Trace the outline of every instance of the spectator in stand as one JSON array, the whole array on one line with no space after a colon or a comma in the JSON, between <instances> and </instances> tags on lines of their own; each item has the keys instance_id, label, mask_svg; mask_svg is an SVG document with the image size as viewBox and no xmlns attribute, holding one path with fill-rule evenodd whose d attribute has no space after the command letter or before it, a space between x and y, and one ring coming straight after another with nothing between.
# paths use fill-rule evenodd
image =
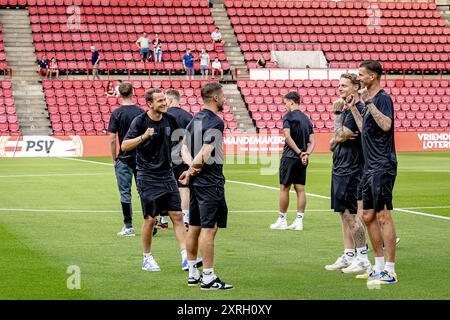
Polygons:
<instances>
[{"instance_id":1,"label":"spectator in stand","mask_svg":"<svg viewBox=\"0 0 450 320\"><path fill-rule=\"evenodd\" d=\"M48 72L50 80L52 77L54 73L57 79L59 76L59 74L58 65L55 57L53 57L50 62L49 64L49 68Z\"/></svg>"},{"instance_id":2,"label":"spectator in stand","mask_svg":"<svg viewBox=\"0 0 450 320\"><path fill-rule=\"evenodd\" d=\"M190 49L187 49L185 55L183 55L182 60L184 68L186 71L186 79L189 80L189 79L193 80L194 72L194 58L192 54Z\"/></svg>"},{"instance_id":3,"label":"spectator in stand","mask_svg":"<svg viewBox=\"0 0 450 320\"><path fill-rule=\"evenodd\" d=\"M162 43L160 39L159 38L158 34L155 34L155 39L152 41L154 53L154 61L157 62L162 62L162 49L161 47Z\"/></svg>"},{"instance_id":4,"label":"spectator in stand","mask_svg":"<svg viewBox=\"0 0 450 320\"><path fill-rule=\"evenodd\" d=\"M261 54L257 62L256 67L259 68L265 68L266 66L267 61L265 59L263 55L264 54Z\"/></svg>"},{"instance_id":5,"label":"spectator in stand","mask_svg":"<svg viewBox=\"0 0 450 320\"><path fill-rule=\"evenodd\" d=\"M108 81L105 92L105 95L108 97L115 96L115 89L112 81Z\"/></svg>"},{"instance_id":6,"label":"spectator in stand","mask_svg":"<svg viewBox=\"0 0 450 320\"><path fill-rule=\"evenodd\" d=\"M118 80L117 84L114 90L114 96L119 97L121 96L119 89L120 86L122 82L122 80Z\"/></svg>"},{"instance_id":7,"label":"spectator in stand","mask_svg":"<svg viewBox=\"0 0 450 320\"><path fill-rule=\"evenodd\" d=\"M150 60L151 56L149 45L150 39L148 38L146 33L144 32L140 38L136 41L136 44L140 50L141 60L141 62L146 62Z\"/></svg>"},{"instance_id":8,"label":"spectator in stand","mask_svg":"<svg viewBox=\"0 0 450 320\"><path fill-rule=\"evenodd\" d=\"M212 33L211 34L212 42L213 44L218 43L222 43L220 44L224 45L224 41L222 39L222 34L220 32L218 27L216 27L215 31Z\"/></svg>"},{"instance_id":9,"label":"spectator in stand","mask_svg":"<svg viewBox=\"0 0 450 320\"><path fill-rule=\"evenodd\" d=\"M93 76L94 80L96 77L99 81L100 79L98 72L98 69L99 63L101 59L99 51L96 50L95 46L91 46L92 57L91 58L91 62L93 66Z\"/></svg>"},{"instance_id":10,"label":"spectator in stand","mask_svg":"<svg viewBox=\"0 0 450 320\"><path fill-rule=\"evenodd\" d=\"M218 58L217 56L214 61L212 63L212 77L215 78L216 71L221 74L221 78L219 79L223 79L223 76L224 72L222 68L221 63Z\"/></svg>"},{"instance_id":11,"label":"spectator in stand","mask_svg":"<svg viewBox=\"0 0 450 320\"><path fill-rule=\"evenodd\" d=\"M41 77L46 76L44 77L48 77L49 72L48 65L49 67L49 62L45 55L44 55L41 60L38 60L39 70L38 70Z\"/></svg>"},{"instance_id":12,"label":"spectator in stand","mask_svg":"<svg viewBox=\"0 0 450 320\"><path fill-rule=\"evenodd\" d=\"M207 54L206 49L203 48L201 52L200 59L200 65L202 80L207 80L210 66L210 57L208 53Z\"/></svg>"}]
</instances>

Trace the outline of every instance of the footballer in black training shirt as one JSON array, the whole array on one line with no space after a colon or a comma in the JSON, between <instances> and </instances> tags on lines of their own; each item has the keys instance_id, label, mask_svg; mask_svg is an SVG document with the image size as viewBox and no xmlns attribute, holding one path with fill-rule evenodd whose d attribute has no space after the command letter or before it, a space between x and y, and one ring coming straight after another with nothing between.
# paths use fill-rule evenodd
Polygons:
<instances>
[{"instance_id":1,"label":"footballer in black training shirt","mask_svg":"<svg viewBox=\"0 0 450 320\"><path fill-rule=\"evenodd\" d=\"M291 92L284 96L285 105L287 112L283 119L283 129L286 140L280 164L279 174L280 184L280 207L279 216L276 222L269 227L275 229L283 230L287 229L294 230L303 230L303 219L306 202L305 186L306 180L306 170L310 155L313 151L315 146L315 138L312 124L308 117L299 109L300 102L300 98L297 92ZM289 189L293 183L297 196L297 215L292 224L288 226L286 216L289 203Z\"/></svg>"},{"instance_id":2,"label":"footballer in black training shirt","mask_svg":"<svg viewBox=\"0 0 450 320\"><path fill-rule=\"evenodd\" d=\"M144 221L142 228L142 241L144 257L142 269L148 271L161 271L151 253L152 231L155 224L156 215L169 215L173 222L175 235L180 247L182 258L182 268L187 268L187 261L185 233L181 212L181 202L175 178L172 169L171 151L172 147L171 135L178 127L174 118L166 113L167 109L166 98L163 92L158 89L151 89L144 95L150 111L135 118L132 123L122 145L124 152L136 149L137 171L137 184L142 206Z\"/></svg>"},{"instance_id":3,"label":"footballer in black training shirt","mask_svg":"<svg viewBox=\"0 0 450 320\"><path fill-rule=\"evenodd\" d=\"M189 227L189 187L180 183L178 180L182 172L186 171L190 167L181 160L181 144L177 141L172 141L172 151L173 171L178 184L178 186L181 198L181 203L183 218L186 229ZM193 115L186 111L179 106L180 98L180 94L176 89L171 89L166 92L166 97L168 109L166 112L174 117L180 129L185 129L192 119ZM161 217L159 224L159 228L163 230L168 229L167 217Z\"/></svg>"},{"instance_id":4,"label":"footballer in black training shirt","mask_svg":"<svg viewBox=\"0 0 450 320\"><path fill-rule=\"evenodd\" d=\"M395 251L396 239L395 228L391 213L393 207L392 194L397 171L397 162L394 138L394 111L392 99L381 87L381 78L383 71L381 64L377 61L367 60L361 63L359 67L359 77L365 88L361 90L361 99L364 103L366 110L361 117L352 107L352 112L361 132L364 161L363 188L362 194L363 200L363 215L370 237L375 254L375 268L369 275L368 281L372 284L392 284L397 282L397 277L395 271ZM386 263L383 252L383 242L386 252ZM383 223L383 228L379 225Z\"/></svg>"},{"instance_id":5,"label":"footballer in black training shirt","mask_svg":"<svg viewBox=\"0 0 450 320\"><path fill-rule=\"evenodd\" d=\"M110 132L110 143L111 151L118 187L120 194L120 198L124 220L124 226L118 234L120 236L134 236L135 232L132 223L132 217L131 190L133 174L136 179L136 154L135 150L126 152L120 149L117 156L116 144L117 134L119 139L119 148L123 141L125 136L128 131L132 121L137 116L145 112L144 110L132 102L133 90L131 83L122 83L119 87L119 92L122 99L122 106L112 112L108 128L108 132Z\"/></svg>"},{"instance_id":6,"label":"footballer in black training shirt","mask_svg":"<svg viewBox=\"0 0 450 320\"><path fill-rule=\"evenodd\" d=\"M361 86L356 74L341 74L339 82L339 99L334 102L334 131L330 144L330 148L333 152L333 161L331 191L331 208L340 213L344 242L344 254L337 259L335 263L325 266L326 270L341 270L345 273L359 273L364 272L371 266L368 260L364 225L356 214L363 208L358 205L358 190L360 190L362 172L364 161L359 130L350 109L346 106L348 102L359 101L358 91ZM356 105L358 112L362 111L362 103Z\"/></svg>"},{"instance_id":7,"label":"footballer in black training shirt","mask_svg":"<svg viewBox=\"0 0 450 320\"><path fill-rule=\"evenodd\" d=\"M179 181L185 184L190 181L190 225L188 233L188 244L196 244L188 247L189 271L188 286L194 286L200 284L201 290L224 290L233 289L232 285L224 283L214 273L214 239L218 228L225 228L227 224L227 217L228 211L225 199L222 150L224 123L217 113L223 110L225 100L221 84L216 83L207 83L200 89L204 105L201 111L196 114L188 126L183 149L183 159L188 158L191 164L188 170L182 173ZM201 276L196 266L196 258L199 247L203 258L203 275Z\"/></svg>"}]
</instances>

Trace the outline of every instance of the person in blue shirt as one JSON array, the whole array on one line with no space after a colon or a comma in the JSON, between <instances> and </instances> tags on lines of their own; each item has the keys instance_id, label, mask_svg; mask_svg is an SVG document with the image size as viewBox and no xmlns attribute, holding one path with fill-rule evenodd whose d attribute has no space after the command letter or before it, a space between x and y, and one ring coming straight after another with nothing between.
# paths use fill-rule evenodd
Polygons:
<instances>
[{"instance_id":1,"label":"person in blue shirt","mask_svg":"<svg viewBox=\"0 0 450 320\"><path fill-rule=\"evenodd\" d=\"M91 58L91 62L93 66L93 78L96 79L100 80L100 78L98 72L98 67L100 60L101 60L99 51L96 50L95 46L91 46L92 57Z\"/></svg>"},{"instance_id":2,"label":"person in blue shirt","mask_svg":"<svg viewBox=\"0 0 450 320\"><path fill-rule=\"evenodd\" d=\"M45 55L44 55L41 60L38 60L39 69L39 73L41 77L45 75L45 77L48 77L49 71L49 67L48 69L49 63L49 61Z\"/></svg>"},{"instance_id":3,"label":"person in blue shirt","mask_svg":"<svg viewBox=\"0 0 450 320\"><path fill-rule=\"evenodd\" d=\"M186 71L186 78L187 80L191 79L192 81L194 74L194 58L192 54L190 49L187 49L185 55L183 55L182 60L184 68Z\"/></svg>"}]
</instances>

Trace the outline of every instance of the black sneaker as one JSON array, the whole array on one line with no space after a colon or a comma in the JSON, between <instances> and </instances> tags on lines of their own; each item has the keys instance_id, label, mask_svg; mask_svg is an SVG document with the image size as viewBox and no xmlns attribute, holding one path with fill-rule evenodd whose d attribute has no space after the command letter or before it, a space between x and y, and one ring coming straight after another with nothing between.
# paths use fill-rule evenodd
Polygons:
<instances>
[{"instance_id":1,"label":"black sneaker","mask_svg":"<svg viewBox=\"0 0 450 320\"><path fill-rule=\"evenodd\" d=\"M158 223L157 226L157 228L164 231L168 230L168 223Z\"/></svg>"},{"instance_id":2,"label":"black sneaker","mask_svg":"<svg viewBox=\"0 0 450 320\"><path fill-rule=\"evenodd\" d=\"M217 277L218 278L216 278L208 284L204 283L202 278L201 282L200 280L200 284L201 290L228 290L233 289L233 286L229 284L227 284L222 281Z\"/></svg>"},{"instance_id":3,"label":"black sneaker","mask_svg":"<svg viewBox=\"0 0 450 320\"><path fill-rule=\"evenodd\" d=\"M198 285L201 281L202 278L201 275L197 278L193 277L189 277L188 280L188 286L194 286Z\"/></svg>"}]
</instances>

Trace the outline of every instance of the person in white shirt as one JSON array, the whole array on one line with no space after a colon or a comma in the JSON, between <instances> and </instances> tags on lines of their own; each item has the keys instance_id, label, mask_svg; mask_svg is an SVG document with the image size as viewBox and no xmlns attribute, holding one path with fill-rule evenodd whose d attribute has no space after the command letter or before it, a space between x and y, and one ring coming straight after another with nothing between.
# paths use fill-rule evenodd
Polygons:
<instances>
[{"instance_id":1,"label":"person in white shirt","mask_svg":"<svg viewBox=\"0 0 450 320\"><path fill-rule=\"evenodd\" d=\"M146 33L144 32L142 36L136 42L136 44L140 50L141 60L142 62L146 62L150 60L151 56L149 45L150 39L148 38Z\"/></svg>"},{"instance_id":2,"label":"person in white shirt","mask_svg":"<svg viewBox=\"0 0 450 320\"><path fill-rule=\"evenodd\" d=\"M220 33L219 28L216 27L215 31L212 34L211 32L212 43L221 43L223 46L224 42L222 39L222 34Z\"/></svg>"},{"instance_id":3,"label":"person in white shirt","mask_svg":"<svg viewBox=\"0 0 450 320\"><path fill-rule=\"evenodd\" d=\"M202 80L207 80L208 78L209 69L210 65L210 57L208 53L207 54L206 49L202 49L202 51L200 57L200 65Z\"/></svg>"},{"instance_id":4,"label":"person in white shirt","mask_svg":"<svg viewBox=\"0 0 450 320\"><path fill-rule=\"evenodd\" d=\"M223 75L224 73L222 68L221 63L218 58L217 56L214 61L212 63L212 75L215 79L216 69L218 73L219 71L221 75L221 79L223 79Z\"/></svg>"}]
</instances>

